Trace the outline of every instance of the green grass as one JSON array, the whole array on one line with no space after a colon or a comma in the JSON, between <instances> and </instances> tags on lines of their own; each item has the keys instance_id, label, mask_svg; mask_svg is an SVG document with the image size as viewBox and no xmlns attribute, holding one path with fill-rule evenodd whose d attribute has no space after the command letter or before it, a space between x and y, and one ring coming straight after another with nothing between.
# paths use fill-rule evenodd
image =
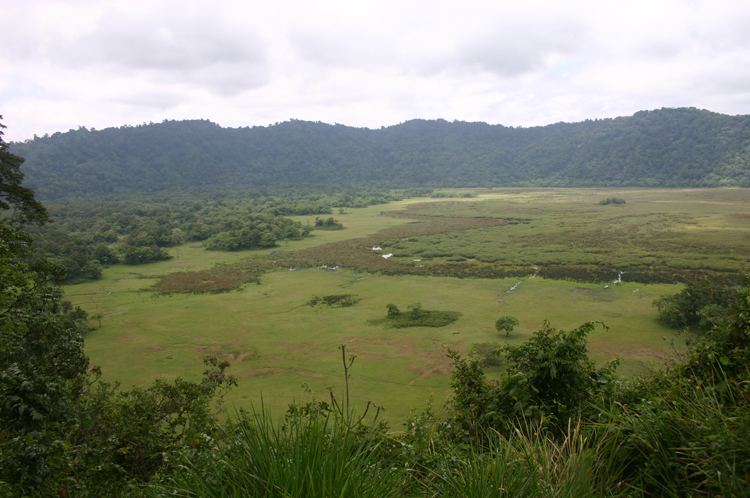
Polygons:
<instances>
[{"instance_id":1,"label":"green grass","mask_svg":"<svg viewBox=\"0 0 750 498\"><path fill-rule=\"evenodd\" d=\"M261 394L276 414L294 397L301 397L301 384L306 381L321 399L330 385L340 394L344 379L336 347L344 342L358 358L352 371L351 388L358 407L369 399L387 408L386 417L395 422L407 415L410 407L419 405L433 393L440 401L449 395L450 361L444 356L443 345L466 351L475 343L490 342L520 344L547 319L560 328L572 328L587 320L602 320L611 327L611 333L595 332L590 340L593 357L606 360L621 355L633 369L669 353L661 337L672 333L656 323L651 299L678 289L674 285L644 286L635 294L631 284L593 296L577 290L588 286L537 279L524 282L512 296L504 293L517 280L469 280L429 277L381 277L313 269L265 274L260 285L251 284L241 291L215 295L175 295L168 297L128 289L126 281L108 280L68 287L68 297L88 310L101 309L105 314L102 327L86 335L86 346L93 363L103 367L107 379L143 385L156 376L199 378L202 356L215 353L232 361L231 372L240 377L240 385L229 396L235 403L259 402ZM463 313L459 321L442 328L383 329L381 325L368 325L367 320L382 318L389 302L409 302L417 295L426 309L448 309ZM346 308L311 307L307 305L313 290L318 294L353 293L363 299L355 306ZM501 313L516 316L522 323L507 340L495 331L494 322ZM156 281L140 279L130 282L143 286ZM504 295L503 303L497 303L497 295Z\"/></svg>"},{"instance_id":2,"label":"green grass","mask_svg":"<svg viewBox=\"0 0 750 498\"><path fill-rule=\"evenodd\" d=\"M385 417L396 427L408 414L411 407L423 406L432 394L438 403L450 396L450 362L444 355L443 345L467 353L475 343L521 344L548 319L555 328L570 329L592 320L600 320L610 327L609 333L599 329L590 336L590 353L599 363L620 356L625 359L620 371L629 375L672 354L666 341L674 333L657 323L653 299L679 291L680 285L627 283L607 289L602 285L526 278L513 294L505 292L520 279L464 279L427 276L389 276L312 269L266 273L260 277L261 285L246 284L241 290L220 294L160 296L149 290L161 276L177 271L208 269L215 263L231 263L249 255L305 249L374 235L383 229L407 230L410 219L380 216L380 211L403 209L413 200L382 206L374 206L336 217L348 228L338 231L314 232L316 236L273 249L232 253L207 251L193 242L170 250L173 260L137 266L117 265L104 271L103 280L65 287L67 298L90 312L103 311L103 326L86 335L86 349L94 364L102 366L107 380L119 380L126 386L148 384L155 376L199 379L203 355L216 354L233 362L230 371L239 377L239 387L230 392L229 401L246 407L263 399L275 415L280 415L292 399L308 400L300 385L307 383L318 399L327 399L329 386L341 398L344 376L337 348L342 343L358 357L352 370L351 385L354 406L361 410L368 399L386 408ZM705 245L717 254L704 254L713 263L734 251L733 265L746 258L748 230L748 193L737 190L691 191L515 190L480 192L480 198L436 204L416 212L420 215L493 216L536 219L530 223L475 230L482 234L498 230L517 230L517 237L529 243L525 249L516 241L517 258L536 261L523 251L552 251L545 238L559 238L565 249L569 223L584 231L591 225L649 233L637 220L657 220L667 239L698 247ZM455 323L439 328L388 329L367 322L384 317L387 303L405 306L418 301L428 310L450 310L463 314ZM355 294L361 301L350 307L307 306L312 296ZM500 315L515 315L521 323L507 339L493 327ZM626 206L596 206L598 200L614 196L626 199ZM496 237L487 237L478 249L498 251ZM476 240L471 232L448 234L454 242ZM693 258L693 252L675 252L677 259ZM617 257L630 257L623 248ZM579 254L589 254L585 245Z\"/></svg>"}]
</instances>

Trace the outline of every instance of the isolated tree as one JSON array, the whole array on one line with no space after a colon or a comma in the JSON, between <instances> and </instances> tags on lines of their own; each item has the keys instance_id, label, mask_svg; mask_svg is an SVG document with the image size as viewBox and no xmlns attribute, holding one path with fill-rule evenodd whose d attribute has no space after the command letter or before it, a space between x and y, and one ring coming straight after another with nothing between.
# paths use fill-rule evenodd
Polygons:
<instances>
[{"instance_id":1,"label":"isolated tree","mask_svg":"<svg viewBox=\"0 0 750 498\"><path fill-rule=\"evenodd\" d=\"M505 331L507 338L509 335L519 323L518 319L512 316L502 316L496 321L495 326L498 332Z\"/></svg>"},{"instance_id":2,"label":"isolated tree","mask_svg":"<svg viewBox=\"0 0 750 498\"><path fill-rule=\"evenodd\" d=\"M99 328L101 328L102 324L101 322L104 316L103 312L99 311L90 315L90 319L94 320L98 320Z\"/></svg>"}]
</instances>

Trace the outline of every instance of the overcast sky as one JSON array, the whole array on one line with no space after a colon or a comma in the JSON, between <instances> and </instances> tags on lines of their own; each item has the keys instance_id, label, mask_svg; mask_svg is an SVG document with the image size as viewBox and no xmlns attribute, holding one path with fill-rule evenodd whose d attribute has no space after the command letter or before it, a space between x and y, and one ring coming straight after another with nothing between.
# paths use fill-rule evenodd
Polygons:
<instances>
[{"instance_id":1,"label":"overcast sky","mask_svg":"<svg viewBox=\"0 0 750 498\"><path fill-rule=\"evenodd\" d=\"M6 142L82 126L100 128L164 120L206 118L225 126L265 125L294 118L372 128L391 125L415 118L480 121L518 127L634 114L637 110L689 106L730 114L750 114L750 1L692 0L492 1L392 0L362 1L289 0L197 1L0 0L0 112L4 117Z\"/></svg>"}]
</instances>

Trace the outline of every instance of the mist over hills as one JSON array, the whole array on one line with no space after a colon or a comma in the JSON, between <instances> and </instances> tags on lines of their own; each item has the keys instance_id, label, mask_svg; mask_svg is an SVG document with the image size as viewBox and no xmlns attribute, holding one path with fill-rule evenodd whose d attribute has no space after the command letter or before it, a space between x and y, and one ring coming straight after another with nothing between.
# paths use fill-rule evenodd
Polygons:
<instances>
[{"instance_id":1,"label":"mist over hills","mask_svg":"<svg viewBox=\"0 0 750 498\"><path fill-rule=\"evenodd\" d=\"M35 190L39 198L47 200L65 197L82 197L201 188L213 189L302 184L451 187L500 186L613 187L707 187L730 186L750 187L750 115L730 116L688 107L637 112L633 116L524 128L515 128L476 122L414 120L377 130L294 120L265 127L225 128L206 120L176 121L94 130L84 128L10 144L10 151L25 158L25 185Z\"/></svg>"}]
</instances>

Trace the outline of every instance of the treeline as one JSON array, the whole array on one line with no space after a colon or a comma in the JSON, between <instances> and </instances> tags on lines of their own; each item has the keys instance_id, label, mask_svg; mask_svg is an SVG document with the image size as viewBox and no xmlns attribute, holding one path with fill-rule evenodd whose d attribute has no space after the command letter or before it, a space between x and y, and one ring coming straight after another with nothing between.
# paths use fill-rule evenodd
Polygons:
<instances>
[{"instance_id":1,"label":"treeline","mask_svg":"<svg viewBox=\"0 0 750 498\"><path fill-rule=\"evenodd\" d=\"M235 188L239 186L304 185L375 185L394 188L409 186L450 187L474 186L655 187L693 187L750 186L750 117L724 115L691 108L640 111L632 116L526 128L517 128L479 123L415 120L376 130L294 120L266 127L224 128L208 121L174 121L100 130L81 128L12 144L12 151L26 158L26 183L44 199L201 188Z\"/></svg>"}]
</instances>

